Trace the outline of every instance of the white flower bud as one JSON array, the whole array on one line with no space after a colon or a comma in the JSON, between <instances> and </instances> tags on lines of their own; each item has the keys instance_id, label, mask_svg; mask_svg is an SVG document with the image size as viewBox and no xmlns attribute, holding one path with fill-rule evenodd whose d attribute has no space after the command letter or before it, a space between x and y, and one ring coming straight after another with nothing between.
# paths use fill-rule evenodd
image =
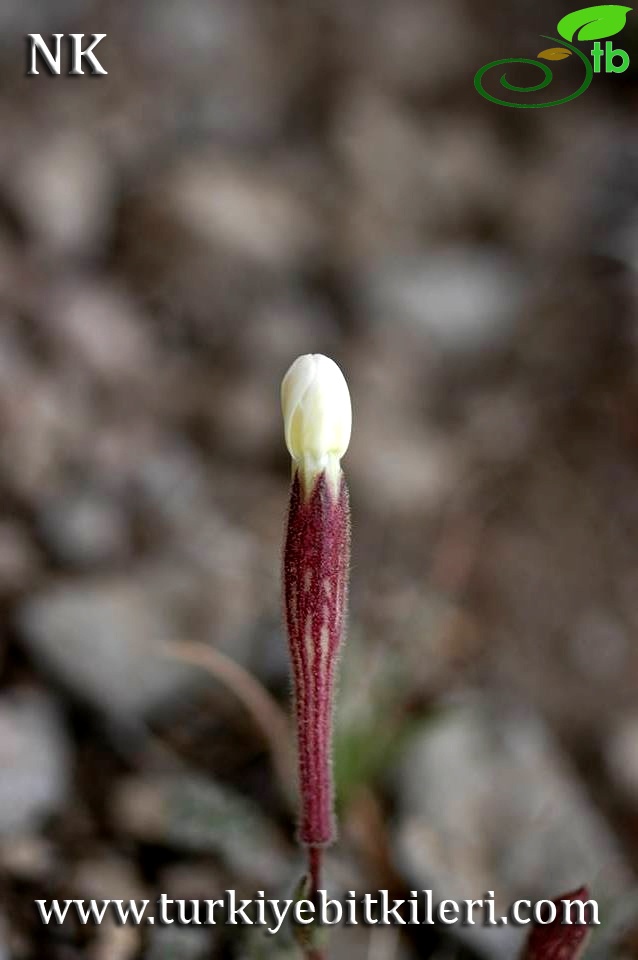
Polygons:
<instances>
[{"instance_id":1,"label":"white flower bud","mask_svg":"<svg viewBox=\"0 0 638 960\"><path fill-rule=\"evenodd\" d=\"M334 361L321 354L302 355L291 365L282 382L281 398L286 444L295 465L301 469L307 489L314 477L324 470L333 482L339 474L339 461L346 451L350 440L352 417L350 395L346 381L340 369Z\"/></svg>"}]
</instances>

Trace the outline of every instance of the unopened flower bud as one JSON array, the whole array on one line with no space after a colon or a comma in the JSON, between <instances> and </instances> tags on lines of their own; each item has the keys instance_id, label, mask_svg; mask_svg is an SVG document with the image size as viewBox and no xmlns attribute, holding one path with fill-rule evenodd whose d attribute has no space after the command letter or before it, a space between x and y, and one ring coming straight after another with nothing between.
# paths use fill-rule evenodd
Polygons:
<instances>
[{"instance_id":1,"label":"unopened flower bud","mask_svg":"<svg viewBox=\"0 0 638 960\"><path fill-rule=\"evenodd\" d=\"M293 470L300 471L305 493L309 494L316 479L324 470L334 492L337 488L340 469L339 462L349 446L352 418L350 396L345 378L335 362L322 354L308 354L299 357L290 367L282 382L281 399L286 444L293 461Z\"/></svg>"},{"instance_id":2,"label":"unopened flower bud","mask_svg":"<svg viewBox=\"0 0 638 960\"><path fill-rule=\"evenodd\" d=\"M286 624L293 672L297 732L300 802L299 839L311 848L327 844L334 840L333 789L331 751L334 686L339 651L342 643L347 599L350 529L348 491L339 462L349 443L351 424L350 396L344 377L334 362L319 354L300 357L290 368L282 385L282 403L287 445L294 462L283 562L283 587Z\"/></svg>"}]
</instances>

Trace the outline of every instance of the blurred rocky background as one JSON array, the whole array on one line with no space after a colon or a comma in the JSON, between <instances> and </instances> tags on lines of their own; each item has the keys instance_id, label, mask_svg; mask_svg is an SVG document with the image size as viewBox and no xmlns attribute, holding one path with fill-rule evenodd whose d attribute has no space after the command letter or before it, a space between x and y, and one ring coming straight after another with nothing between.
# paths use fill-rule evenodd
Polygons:
<instances>
[{"instance_id":1,"label":"blurred rocky background","mask_svg":"<svg viewBox=\"0 0 638 960\"><path fill-rule=\"evenodd\" d=\"M587 957L622 960L638 956L638 337L636 269L638 265L638 21L629 20L621 42L636 61L624 75L598 75L584 96L554 110L509 110L480 99L472 84L478 66L503 56L533 56L569 5L441 0L136 0L2 0L0 15L0 957L18 960L107 960L295 957L291 941L233 927L42 926L34 898L215 898L226 888L286 897L303 867L294 843L294 797L285 727L289 690L280 612L279 561L289 475L277 401L280 378L298 353L327 352L344 368L351 387L356 425L346 462L354 513L350 632L343 667L336 752L342 839L328 859L327 884L333 892L432 888L437 897L479 898L492 889L503 910L515 897L552 897L586 883L599 899L604 920ZM516 956L521 930L476 928L339 929L331 939L333 960L507 960ZM107 33L96 51L107 77L26 76L26 33Z\"/></svg>"}]
</instances>

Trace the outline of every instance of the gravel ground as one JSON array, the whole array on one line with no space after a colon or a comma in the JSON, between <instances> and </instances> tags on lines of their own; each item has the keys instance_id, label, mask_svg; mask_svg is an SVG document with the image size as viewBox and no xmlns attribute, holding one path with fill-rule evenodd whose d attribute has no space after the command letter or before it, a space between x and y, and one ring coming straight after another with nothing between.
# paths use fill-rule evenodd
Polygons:
<instances>
[{"instance_id":1,"label":"gravel ground","mask_svg":"<svg viewBox=\"0 0 638 960\"><path fill-rule=\"evenodd\" d=\"M322 0L304 6L288 0L3 1L0 10L0 362L0 960L215 960L297 956L290 940L235 928L41 925L35 898L212 898L227 888L285 897L303 868L294 841L294 783L285 773L286 737L271 751L266 730L221 678L189 661L195 642L232 658L274 697L279 723L290 707L287 656L281 623L279 568L289 474L278 409L279 380L298 353L326 352L345 370L353 398L354 430L345 466L354 510L350 634L343 664L335 749L342 837L328 857L327 884L333 891L430 888L440 897L552 897L586 882L600 900L606 924L590 946L592 960L638 958L638 698L638 500L638 199L637 68L598 77L577 101L549 110L509 110L478 98L472 80L478 66L501 56L533 56L558 17L553 4L422 0ZM478 928L371 930L359 927L335 932L328 955L335 960L514 960L521 932ZM97 51L108 77L25 76L25 34L107 33ZM638 34L632 15L615 44L635 50Z\"/></svg>"}]
</instances>

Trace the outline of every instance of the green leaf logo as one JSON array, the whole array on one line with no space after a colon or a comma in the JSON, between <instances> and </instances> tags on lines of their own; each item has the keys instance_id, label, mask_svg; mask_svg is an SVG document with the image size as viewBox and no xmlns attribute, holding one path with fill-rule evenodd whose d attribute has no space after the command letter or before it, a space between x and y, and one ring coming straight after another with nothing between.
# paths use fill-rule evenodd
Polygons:
<instances>
[{"instance_id":1,"label":"green leaf logo","mask_svg":"<svg viewBox=\"0 0 638 960\"><path fill-rule=\"evenodd\" d=\"M588 7L572 12L561 19L557 26L558 33L568 42L575 38L579 40L597 40L613 36L624 28L627 14L632 8L620 5L611 4Z\"/></svg>"}]
</instances>

